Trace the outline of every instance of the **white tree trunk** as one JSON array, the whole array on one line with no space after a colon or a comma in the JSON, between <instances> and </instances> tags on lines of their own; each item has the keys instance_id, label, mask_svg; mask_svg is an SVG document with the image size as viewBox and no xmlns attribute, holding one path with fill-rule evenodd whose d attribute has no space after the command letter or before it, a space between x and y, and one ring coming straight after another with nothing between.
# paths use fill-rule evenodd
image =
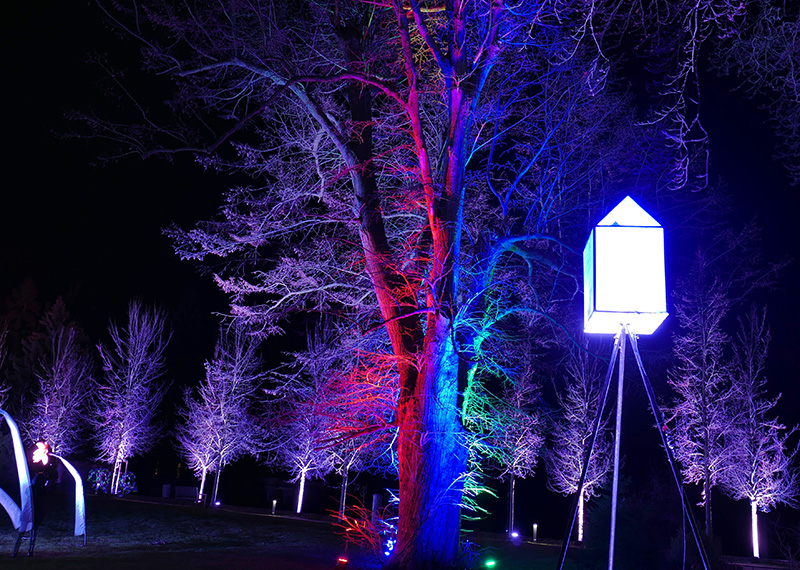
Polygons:
<instances>
[{"instance_id":1,"label":"white tree trunk","mask_svg":"<svg viewBox=\"0 0 800 570\"><path fill-rule=\"evenodd\" d=\"M121 477L122 465L122 460L118 454L115 462L110 485L109 494L113 495L117 495L119 491L119 485Z\"/></svg>"},{"instance_id":2,"label":"white tree trunk","mask_svg":"<svg viewBox=\"0 0 800 570\"><path fill-rule=\"evenodd\" d=\"M579 495L578 502L578 535L577 540L581 543L584 539L584 501L583 492L581 491Z\"/></svg>"},{"instance_id":3,"label":"white tree trunk","mask_svg":"<svg viewBox=\"0 0 800 570\"><path fill-rule=\"evenodd\" d=\"M207 477L207 472L208 472L207 468L202 468L201 479L197 499L205 504L204 495L204 490Z\"/></svg>"},{"instance_id":4,"label":"white tree trunk","mask_svg":"<svg viewBox=\"0 0 800 570\"><path fill-rule=\"evenodd\" d=\"M305 484L305 471L301 472L300 483L296 511L297 515L301 513L303 501Z\"/></svg>"},{"instance_id":5,"label":"white tree trunk","mask_svg":"<svg viewBox=\"0 0 800 570\"><path fill-rule=\"evenodd\" d=\"M515 531L515 478L513 474L510 474L509 489L509 503L508 524L508 528L507 532L511 533Z\"/></svg>"},{"instance_id":6,"label":"white tree trunk","mask_svg":"<svg viewBox=\"0 0 800 570\"><path fill-rule=\"evenodd\" d=\"M215 477L215 481L213 490L213 494L210 505L216 505L218 493L220 476L221 476L221 467L216 472Z\"/></svg>"},{"instance_id":7,"label":"white tree trunk","mask_svg":"<svg viewBox=\"0 0 800 570\"><path fill-rule=\"evenodd\" d=\"M760 557L759 547L758 530L758 512L756 503L753 501L750 502L751 512L751 529L752 537L753 557L758 558Z\"/></svg>"}]
</instances>

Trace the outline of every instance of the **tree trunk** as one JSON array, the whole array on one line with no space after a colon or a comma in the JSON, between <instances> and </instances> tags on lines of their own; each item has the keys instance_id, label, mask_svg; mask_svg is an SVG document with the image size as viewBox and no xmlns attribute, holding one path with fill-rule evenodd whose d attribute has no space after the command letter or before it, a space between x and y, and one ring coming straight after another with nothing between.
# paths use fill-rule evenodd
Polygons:
<instances>
[{"instance_id":1,"label":"tree trunk","mask_svg":"<svg viewBox=\"0 0 800 570\"><path fill-rule=\"evenodd\" d=\"M302 471L300 478L300 482L296 509L296 513L300 514L302 510L305 486L305 479L306 481L305 471Z\"/></svg>"},{"instance_id":2,"label":"tree trunk","mask_svg":"<svg viewBox=\"0 0 800 570\"><path fill-rule=\"evenodd\" d=\"M508 499L509 503L508 518L508 525L507 532L510 533L514 532L515 528L515 496L514 498L515 490L515 478L513 474L510 474L509 487L509 495Z\"/></svg>"},{"instance_id":3,"label":"tree trunk","mask_svg":"<svg viewBox=\"0 0 800 570\"><path fill-rule=\"evenodd\" d=\"M215 474L215 479L213 491L211 500L210 505L216 505L217 501L218 494L219 484L221 473L222 468L220 466L217 470Z\"/></svg>"},{"instance_id":4,"label":"tree trunk","mask_svg":"<svg viewBox=\"0 0 800 570\"><path fill-rule=\"evenodd\" d=\"M760 558L759 542L758 531L758 512L756 503L754 501L750 501L751 515L751 528L752 540L753 558Z\"/></svg>"},{"instance_id":5,"label":"tree trunk","mask_svg":"<svg viewBox=\"0 0 800 570\"><path fill-rule=\"evenodd\" d=\"M120 481L122 474L122 465L123 461L119 454L118 454L115 461L112 475L109 494L113 495L117 495L119 491L119 487Z\"/></svg>"},{"instance_id":6,"label":"tree trunk","mask_svg":"<svg viewBox=\"0 0 800 570\"><path fill-rule=\"evenodd\" d=\"M581 489L578 499L578 533L577 540L582 543L584 539L584 495Z\"/></svg>"},{"instance_id":7,"label":"tree trunk","mask_svg":"<svg viewBox=\"0 0 800 570\"><path fill-rule=\"evenodd\" d=\"M344 468L342 479L340 494L340 500L339 513L340 517L344 517L346 505L346 499L348 483L349 475L349 470L346 468Z\"/></svg>"},{"instance_id":8,"label":"tree trunk","mask_svg":"<svg viewBox=\"0 0 800 570\"><path fill-rule=\"evenodd\" d=\"M201 479L197 499L205 504L204 495L204 490L207 477L207 472L208 472L207 468L202 468Z\"/></svg>"},{"instance_id":9,"label":"tree trunk","mask_svg":"<svg viewBox=\"0 0 800 570\"><path fill-rule=\"evenodd\" d=\"M406 570L450 568L458 557L460 540L460 506L463 475L466 469L466 454L457 413L458 359L453 349L450 331L450 321L441 315L430 317L436 320L434 334L427 340L426 353L430 358L421 369L413 394L401 395L399 410L399 445L398 449L400 494L398 533L395 551L390 567Z\"/></svg>"},{"instance_id":10,"label":"tree trunk","mask_svg":"<svg viewBox=\"0 0 800 570\"><path fill-rule=\"evenodd\" d=\"M703 483L703 491L705 503L704 505L705 521L705 530L706 536L711 537L713 529L712 528L711 492L711 487L708 480L708 473Z\"/></svg>"}]
</instances>

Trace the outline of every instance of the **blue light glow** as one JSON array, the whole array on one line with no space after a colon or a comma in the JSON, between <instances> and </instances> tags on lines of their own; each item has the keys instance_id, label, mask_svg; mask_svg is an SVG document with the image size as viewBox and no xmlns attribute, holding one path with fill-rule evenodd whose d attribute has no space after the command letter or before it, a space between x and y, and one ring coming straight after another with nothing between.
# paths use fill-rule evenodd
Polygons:
<instances>
[{"instance_id":1,"label":"blue light glow","mask_svg":"<svg viewBox=\"0 0 800 570\"><path fill-rule=\"evenodd\" d=\"M384 547L384 554L387 558L390 556L394 548L396 543L396 539L392 538L390 538L386 540Z\"/></svg>"}]
</instances>

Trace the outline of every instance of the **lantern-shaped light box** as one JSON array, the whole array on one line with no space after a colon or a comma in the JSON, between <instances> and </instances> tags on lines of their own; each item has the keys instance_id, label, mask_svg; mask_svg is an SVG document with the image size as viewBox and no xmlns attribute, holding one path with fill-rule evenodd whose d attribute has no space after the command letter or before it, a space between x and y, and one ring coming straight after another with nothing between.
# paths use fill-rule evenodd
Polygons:
<instances>
[{"instance_id":1,"label":"lantern-shaped light box","mask_svg":"<svg viewBox=\"0 0 800 570\"><path fill-rule=\"evenodd\" d=\"M663 227L631 198L627 197L606 215L592 231L584 250L584 332L594 334L618 334L626 324L632 333L646 335L653 334L667 316L666 301L664 240Z\"/></svg>"}]
</instances>

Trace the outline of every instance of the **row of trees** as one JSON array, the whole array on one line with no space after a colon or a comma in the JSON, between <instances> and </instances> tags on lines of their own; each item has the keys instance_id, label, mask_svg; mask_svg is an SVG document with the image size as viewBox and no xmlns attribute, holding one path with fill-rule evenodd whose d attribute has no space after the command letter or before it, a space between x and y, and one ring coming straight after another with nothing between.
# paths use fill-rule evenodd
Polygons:
<instances>
[{"instance_id":1,"label":"row of trees","mask_svg":"<svg viewBox=\"0 0 800 570\"><path fill-rule=\"evenodd\" d=\"M289 472L299 484L296 511L301 513L306 479L337 473L341 478L340 517L344 517L350 473L372 471L394 476L398 465L392 439L346 434L341 418L354 422L353 406L361 405L361 422L374 423L374 414L387 413L395 397L393 366L375 362L373 353L359 352L358 339L351 335L347 352L323 325L308 334L306 351L293 353L290 366L267 374L257 351L259 340L235 322L222 328L214 357L205 364L206 375L197 388L186 388L174 436L180 452L200 480L200 496L204 496L208 473L215 473L212 501L216 501L222 468L248 454ZM751 506L754 556L758 556L757 513L780 503L795 505L798 475L787 440L794 430L787 431L771 413L778 400L766 397L764 370L770 337L765 312L752 309L740 320L733 351L725 352L721 318L711 319L707 334L697 336L699 319L686 317L692 311L718 312L733 305L716 295L713 304L690 296L697 290L683 289L678 315L685 328L676 338L677 363L670 381L676 392L671 412L676 425L670 438L687 482L701 483L710 535L710 490L718 484L733 499L748 499ZM91 423L101 460L114 466L111 488L115 492L127 460L148 450L160 433L153 419L166 387L159 379L164 369L164 315L132 302L125 328L111 324L109 347L98 346L105 379L95 383L93 360L76 325L70 321L62 301L58 300L41 319L41 329L25 340L24 361L31 365L39 384L22 417L23 429L31 440L45 439L57 454L74 454ZM555 406L545 406L530 362L517 381L509 383L495 399L482 399L491 408L472 415L483 420L483 452L492 459L491 477L509 480L509 530L514 528L514 481L534 474L542 457L547 468L549 489L568 495L577 493L585 454L600 403L601 367L586 345L573 349L563 369ZM578 540L583 540L584 502L599 492L610 469L610 438L604 422L578 503Z\"/></svg>"},{"instance_id":2,"label":"row of trees","mask_svg":"<svg viewBox=\"0 0 800 570\"><path fill-rule=\"evenodd\" d=\"M31 442L42 440L47 442L54 453L67 457L84 450L87 437L93 438L99 460L113 464L112 490L115 494L129 458L147 451L154 442L159 431L153 417L167 387L162 378L165 366L164 353L169 338L165 330L165 316L161 311L145 307L138 301L131 302L125 325L109 324L109 343L96 346L103 371L98 375L94 356L90 350L88 339L70 317L62 300L58 299L45 313L37 330L22 340L21 353L11 355L7 371L12 381L3 383L3 404L17 413L23 431ZM10 330L4 322L3 341ZM5 353L5 342L1 349Z\"/></svg>"},{"instance_id":3,"label":"row of trees","mask_svg":"<svg viewBox=\"0 0 800 570\"><path fill-rule=\"evenodd\" d=\"M779 398L767 397L765 370L771 337L765 311L745 303L752 291L772 285L783 263L763 263L753 245L754 229L749 227L738 233L717 232L711 244L696 250L687 263L689 269L676 289L675 314L680 328L674 339L675 365L671 371L669 382L677 395L669 413L676 458L681 462L684 479L702 486L706 534L712 535L712 491L716 486L734 499L748 499L751 507L753 555L759 557L757 511L767 512L777 504L798 505L798 474L793 462L798 447L787 442L797 428L788 429L778 422L775 408Z\"/></svg>"},{"instance_id":4,"label":"row of trees","mask_svg":"<svg viewBox=\"0 0 800 570\"><path fill-rule=\"evenodd\" d=\"M747 52L728 41L760 37L749 16L773 9L770 2L734 0L541 2L398 0L316 2L227 0L207 5L150 1L99 3L114 29L140 46L145 67L160 77L153 102L146 87L126 84L126 74L113 76L140 115L134 124L87 113L76 117L80 136L119 141L116 155L152 156L191 151L202 165L248 177L253 183L229 190L218 216L193 228L168 230L180 257L205 262L222 289L231 295L233 315L253 334L268 338L296 313L315 314L340 340L333 344L363 355L352 364L348 394L358 394L343 416L332 418L343 440L367 436L394 442L399 482L399 533L391 564L404 569L450 567L459 555L461 511L481 485L480 466L503 459L498 442L516 430L536 431L526 411L504 413L515 392L525 393L531 353L552 355L568 342L579 286L579 251L593 222L625 193L670 213L669 227L686 228L708 186L706 132L700 120L700 77L707 46L718 48L722 62ZM772 65L767 77L794 77L794 67ZM354 330L362 334L356 346L343 341ZM151 112L169 97L168 113ZM509 477L525 473L509 466Z\"/></svg>"}]
</instances>

